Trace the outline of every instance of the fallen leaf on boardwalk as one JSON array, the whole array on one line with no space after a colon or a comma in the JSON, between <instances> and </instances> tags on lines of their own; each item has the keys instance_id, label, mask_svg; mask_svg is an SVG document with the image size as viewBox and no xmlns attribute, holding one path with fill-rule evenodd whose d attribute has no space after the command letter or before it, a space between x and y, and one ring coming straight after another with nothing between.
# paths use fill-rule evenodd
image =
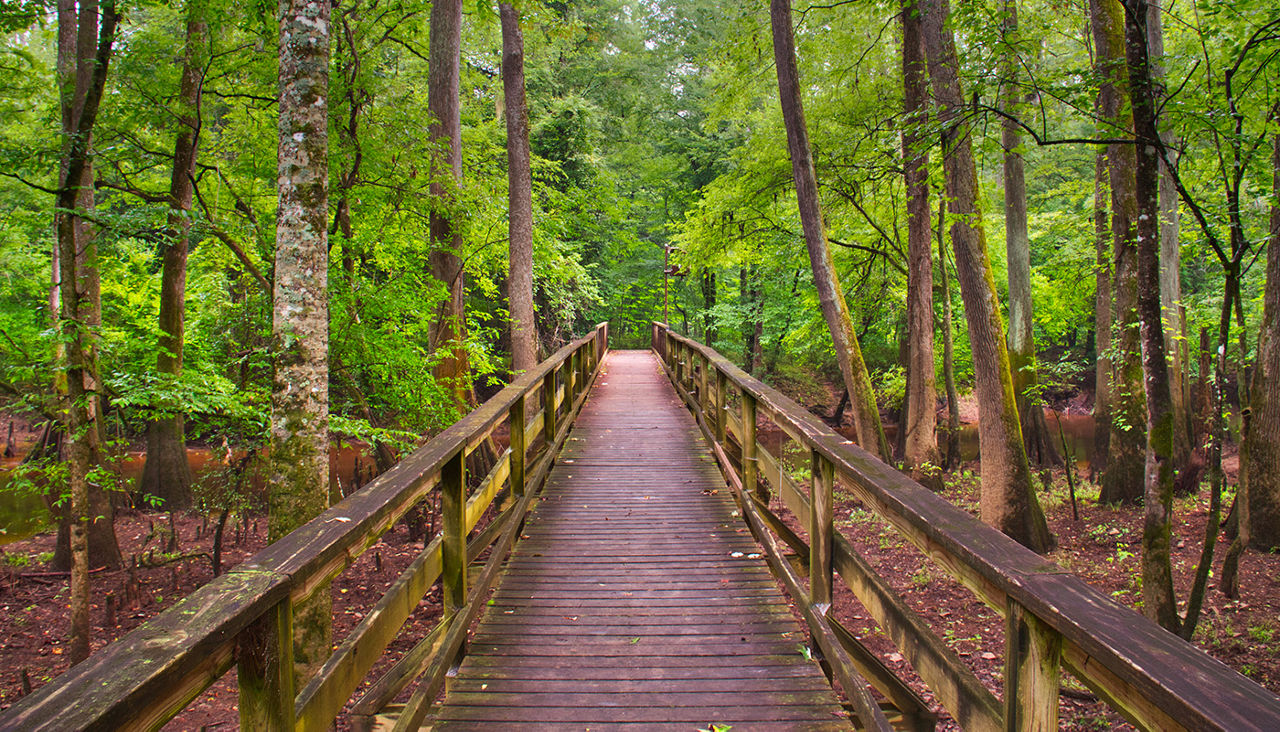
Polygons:
<instances>
[{"instance_id":1,"label":"fallen leaf on boardwalk","mask_svg":"<svg viewBox=\"0 0 1280 732\"><path fill-rule=\"evenodd\" d=\"M985 652L980 655L985 660L994 660L997 658L996 654L989 652Z\"/></svg>"},{"instance_id":2,"label":"fallen leaf on boardwalk","mask_svg":"<svg viewBox=\"0 0 1280 732\"><path fill-rule=\"evenodd\" d=\"M730 552L730 556L733 558L741 558L745 556L743 552L738 551Z\"/></svg>"}]
</instances>

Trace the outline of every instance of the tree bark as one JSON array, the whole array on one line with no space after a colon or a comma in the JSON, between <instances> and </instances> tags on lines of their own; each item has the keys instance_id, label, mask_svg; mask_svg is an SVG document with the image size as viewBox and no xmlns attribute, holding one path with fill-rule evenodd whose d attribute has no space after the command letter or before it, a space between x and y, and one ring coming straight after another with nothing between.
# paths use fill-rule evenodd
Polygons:
<instances>
[{"instance_id":1,"label":"tree bark","mask_svg":"<svg viewBox=\"0 0 1280 732\"><path fill-rule=\"evenodd\" d=\"M1164 323L1165 351L1169 366L1174 418L1173 433L1173 454L1175 474L1181 476L1190 466L1193 443L1191 427L1189 384L1184 334L1185 321L1181 303L1180 254L1179 236L1180 226L1178 194L1172 171L1162 158L1160 162L1159 197L1160 269L1160 292ZM1158 110L1167 96L1165 88L1163 13L1160 3L1151 2L1147 11L1147 28L1152 86ZM1173 151L1177 146L1177 137L1161 125L1161 137L1171 162L1177 163Z\"/></svg>"},{"instance_id":2,"label":"tree bark","mask_svg":"<svg viewBox=\"0 0 1280 732\"><path fill-rule=\"evenodd\" d=\"M928 200L928 156L923 127L927 119L928 73L922 42L920 13L915 0L904 0L902 8L904 101L905 121L902 136L908 220L908 290L907 301L908 339L908 390L904 412L904 464L916 478L936 482L936 473L931 475L920 469L926 465L938 467L940 463L936 431L936 379L934 361L933 275L931 229L931 213Z\"/></svg>"},{"instance_id":3,"label":"tree bark","mask_svg":"<svg viewBox=\"0 0 1280 732\"><path fill-rule=\"evenodd\" d=\"M437 202L431 209L429 223L432 247L429 258L433 274L446 287L447 295L438 308L432 336L433 346L440 355L433 376L453 392L457 409L464 409L470 402L469 366L465 343L466 334L463 267L461 258L462 238L453 223L454 190L460 181L462 172L460 82L461 0L443 0L433 4L430 17L429 48L428 109L431 115L430 138L437 151L431 165L431 195Z\"/></svg>"},{"instance_id":4,"label":"tree bark","mask_svg":"<svg viewBox=\"0 0 1280 732\"><path fill-rule=\"evenodd\" d=\"M703 322L703 339L708 347L714 347L717 333L713 311L716 305L717 295L716 273L709 269L703 272L702 283L702 291L704 303Z\"/></svg>"},{"instance_id":5,"label":"tree bark","mask_svg":"<svg viewBox=\"0 0 1280 732\"><path fill-rule=\"evenodd\" d=\"M519 12L512 4L504 2L499 5L502 31L502 73L507 131L507 146L509 189L509 257L508 296L511 324L512 370L517 373L533 368L537 363L533 299L532 210L529 131L524 74L524 49Z\"/></svg>"},{"instance_id":6,"label":"tree bark","mask_svg":"<svg viewBox=\"0 0 1280 732\"><path fill-rule=\"evenodd\" d=\"M97 277L97 252L86 223L76 212L92 207L92 133L103 92L118 19L113 0L104 5L100 22L97 2L83 2L78 10L72 0L64 0L58 4L59 42L59 71L65 140L55 215L57 234L61 331L64 343L67 393L68 479L71 498L68 537L70 553L70 610L69 655L72 665L84 660L90 654L90 526L104 523L111 532L111 549L115 549L113 566L119 565L109 501L92 501L90 471L98 459L100 402L95 332L100 324L100 294Z\"/></svg>"},{"instance_id":7,"label":"tree bark","mask_svg":"<svg viewBox=\"0 0 1280 732\"><path fill-rule=\"evenodd\" d=\"M1107 464L1102 474L1100 501L1134 503L1141 500L1146 448L1145 424L1146 415L1137 306L1138 295L1135 223L1137 219L1133 172L1137 164L1133 145L1116 143L1108 146L1107 154L1111 204L1113 319L1112 372ZM1132 131L1133 119L1128 107L1128 81L1125 67L1124 18L1119 0L1090 0L1090 11L1099 75L1104 80L1100 92L1102 133L1109 137L1128 136Z\"/></svg>"},{"instance_id":8,"label":"tree bark","mask_svg":"<svg viewBox=\"0 0 1280 732\"><path fill-rule=\"evenodd\" d=\"M185 290L193 183L201 126L200 107L207 25L203 0L188 0L186 38L178 101L178 133L176 137L168 201L167 230L162 240L163 258L160 296L157 371L163 376L178 378L183 367ZM138 493L160 497L168 510L186 509L192 504L192 475L186 452L183 414L174 414L154 420L148 426L146 457Z\"/></svg>"},{"instance_id":9,"label":"tree bark","mask_svg":"<svg viewBox=\"0 0 1280 732\"><path fill-rule=\"evenodd\" d=\"M1048 551L1053 542L1033 488L1014 396L1007 349L978 201L978 181L965 105L958 73L959 66L953 34L947 24L949 16L949 0L924 0L924 32L930 77L943 126L944 160L947 196L952 217L950 233L970 337L980 415L979 432L982 482L980 504L980 518L1036 552Z\"/></svg>"},{"instance_id":10,"label":"tree bark","mask_svg":"<svg viewBox=\"0 0 1280 732\"><path fill-rule=\"evenodd\" d=\"M328 150L327 129L330 4L300 0L280 0L278 205L273 298L273 379L271 424L269 540L274 542L321 513L329 504L328 395L328 301L327 296ZM294 607L295 672L299 688L329 655L331 598L327 587L317 590L307 602Z\"/></svg>"},{"instance_id":11,"label":"tree bark","mask_svg":"<svg viewBox=\"0 0 1280 732\"><path fill-rule=\"evenodd\" d=\"M1030 250L1024 165L1020 129L1015 119L1019 112L1019 87L1017 83L1017 61L1015 47L1018 41L1017 12L1014 0L1001 0L1002 38L1005 45L1001 62L1000 106L1006 116L1002 118L1002 136L1009 323L1008 346L1011 373L1024 442L1029 459L1042 466L1061 463L1049 434L1039 394L1032 312Z\"/></svg>"},{"instance_id":12,"label":"tree bark","mask_svg":"<svg viewBox=\"0 0 1280 732\"><path fill-rule=\"evenodd\" d=\"M939 217L937 233L943 314L942 326L944 353L943 360L944 385L947 396L948 418L946 433L945 469L949 471L954 469L960 464L960 417L958 399L958 391L955 380L953 318L945 242L945 197L939 201Z\"/></svg>"},{"instance_id":13,"label":"tree bark","mask_svg":"<svg viewBox=\"0 0 1280 732\"><path fill-rule=\"evenodd\" d=\"M1155 97L1148 65L1147 0L1125 0L1126 56L1136 138L1135 193L1137 208L1137 270L1143 379L1146 407L1147 440L1144 471L1143 589L1143 612L1171 632L1178 633L1181 623L1173 590L1171 560L1171 523L1174 480L1173 442L1174 420L1162 320L1163 314L1160 295L1159 236L1159 152Z\"/></svg>"},{"instance_id":14,"label":"tree bark","mask_svg":"<svg viewBox=\"0 0 1280 732\"><path fill-rule=\"evenodd\" d=\"M1243 541L1259 550L1268 551L1280 548L1280 472L1276 466L1280 465L1280 134L1273 138L1273 183L1263 319L1258 338L1258 349L1252 387L1251 421L1242 452L1241 490L1245 492L1245 498L1238 503L1243 510L1239 524L1244 533Z\"/></svg>"},{"instance_id":15,"label":"tree bark","mask_svg":"<svg viewBox=\"0 0 1280 732\"><path fill-rule=\"evenodd\" d=\"M1112 361L1112 295L1111 256L1112 242L1109 219L1109 169L1107 152L1098 151L1095 162L1094 224L1096 260L1095 265L1095 389L1093 449L1090 458L1090 468L1094 481L1105 470L1109 453L1111 426L1110 422ZM1104 107L1100 98L1099 109Z\"/></svg>"},{"instance_id":16,"label":"tree bark","mask_svg":"<svg viewBox=\"0 0 1280 732\"><path fill-rule=\"evenodd\" d=\"M771 21L781 104L786 129L801 222L823 314L832 337L837 361L850 394L852 411L858 444L887 462L892 460L891 452L881 424L875 396L834 265L824 229L802 100L796 57L789 0L771 0Z\"/></svg>"}]
</instances>

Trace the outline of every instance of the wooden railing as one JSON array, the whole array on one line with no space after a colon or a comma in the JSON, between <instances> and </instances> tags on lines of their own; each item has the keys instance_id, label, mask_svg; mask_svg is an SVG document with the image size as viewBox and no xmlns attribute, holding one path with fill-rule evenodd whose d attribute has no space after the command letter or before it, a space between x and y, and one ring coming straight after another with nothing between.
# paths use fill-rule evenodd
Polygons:
<instances>
[{"instance_id":1,"label":"wooden railing","mask_svg":"<svg viewBox=\"0 0 1280 732\"><path fill-rule=\"evenodd\" d=\"M420 448L388 472L304 526L208 584L19 702L0 716L0 730L157 729L236 665L241 729L327 730L426 592L440 579L443 585L444 617L438 625L353 704L352 721L356 727L382 712L400 692L416 681L412 697L399 713L396 729L417 729L438 692L533 499L577 415L607 347L608 327L604 322L586 336L570 344ZM441 490L442 531L392 585L304 688L295 694L292 669L292 608L330 581L434 489ZM510 427L510 445L489 473L468 492L465 460L505 421ZM506 507L481 530L474 531L482 515L500 494L507 498ZM472 578L467 567L487 548L492 549L484 569Z\"/></svg>"},{"instance_id":2,"label":"wooden railing","mask_svg":"<svg viewBox=\"0 0 1280 732\"><path fill-rule=\"evenodd\" d=\"M1141 616L1097 592L1073 574L1004 536L846 440L785 396L741 370L713 350L654 323L651 342L682 398L695 414L741 504L743 517L766 549L771 564L803 611L815 642L867 727L883 726L884 719L867 698L863 676L911 722L929 727L923 703L829 614L835 577L843 581L957 722L966 730L1058 728L1059 678L1063 667L1138 727L1155 730L1274 730L1280 722L1280 698ZM833 527L833 487L836 481L1005 619L1004 700L999 700ZM807 490L795 484L756 436L758 418L767 418L810 453L811 480ZM807 542L770 511L764 476L808 534ZM783 554L784 548L807 558L808 588Z\"/></svg>"}]
</instances>

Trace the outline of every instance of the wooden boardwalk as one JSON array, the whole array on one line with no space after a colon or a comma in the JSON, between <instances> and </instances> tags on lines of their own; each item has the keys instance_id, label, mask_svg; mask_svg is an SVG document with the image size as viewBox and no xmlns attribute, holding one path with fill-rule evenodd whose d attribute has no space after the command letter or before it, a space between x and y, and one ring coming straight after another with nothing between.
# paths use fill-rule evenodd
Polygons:
<instances>
[{"instance_id":1,"label":"wooden boardwalk","mask_svg":"<svg viewBox=\"0 0 1280 732\"><path fill-rule=\"evenodd\" d=\"M697 729L720 723L735 729L849 729L849 721L817 664L805 658L806 635L792 615L744 524L691 415L683 407L649 351L612 351L517 546L434 721L435 728L546 729Z\"/></svg>"}]
</instances>

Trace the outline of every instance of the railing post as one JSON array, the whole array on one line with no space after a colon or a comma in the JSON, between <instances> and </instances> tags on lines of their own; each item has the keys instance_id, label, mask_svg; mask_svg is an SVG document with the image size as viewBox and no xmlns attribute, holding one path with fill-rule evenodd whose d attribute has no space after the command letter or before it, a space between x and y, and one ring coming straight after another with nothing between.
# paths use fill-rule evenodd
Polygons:
<instances>
[{"instance_id":1,"label":"railing post","mask_svg":"<svg viewBox=\"0 0 1280 732\"><path fill-rule=\"evenodd\" d=\"M1009 599L1006 615L1005 700L1005 730L1058 729L1059 683L1063 640L1060 634L1045 624L1023 606Z\"/></svg>"},{"instance_id":2,"label":"railing post","mask_svg":"<svg viewBox=\"0 0 1280 732\"><path fill-rule=\"evenodd\" d=\"M683 363L681 351L682 345L678 341L673 344L668 338L669 350L671 357L671 363L675 376L675 380L677 385L683 386Z\"/></svg>"},{"instance_id":3,"label":"railing post","mask_svg":"<svg viewBox=\"0 0 1280 732\"><path fill-rule=\"evenodd\" d=\"M745 390L741 390L741 411L742 425L741 446L743 490L748 496L755 496L759 494L756 430L756 416L757 408L756 399Z\"/></svg>"},{"instance_id":4,"label":"railing post","mask_svg":"<svg viewBox=\"0 0 1280 732\"><path fill-rule=\"evenodd\" d=\"M465 605L467 594L467 574L465 468L465 449L461 449L442 466L440 481L443 536L442 545L442 571L444 616L452 615Z\"/></svg>"},{"instance_id":5,"label":"railing post","mask_svg":"<svg viewBox=\"0 0 1280 732\"><path fill-rule=\"evenodd\" d=\"M700 409L705 415L709 410L711 402L708 391L708 368L711 360L704 355L701 355L700 364L699 405Z\"/></svg>"},{"instance_id":6,"label":"railing post","mask_svg":"<svg viewBox=\"0 0 1280 732\"><path fill-rule=\"evenodd\" d=\"M526 451L525 428L525 400L528 395L527 392L516 399L510 408L508 420L509 428L510 462L510 484L512 496L517 498L524 495L525 489L525 469Z\"/></svg>"},{"instance_id":7,"label":"railing post","mask_svg":"<svg viewBox=\"0 0 1280 732\"><path fill-rule=\"evenodd\" d=\"M809 575L811 603L815 605L831 605L833 594L832 556L833 552L834 510L833 502L834 466L815 450L811 450L810 537Z\"/></svg>"},{"instance_id":8,"label":"railing post","mask_svg":"<svg viewBox=\"0 0 1280 732\"><path fill-rule=\"evenodd\" d=\"M714 408L716 413L713 421L716 441L723 445L726 440L726 429L727 417L725 409L726 399L727 375L717 367L716 372L716 387Z\"/></svg>"},{"instance_id":9,"label":"railing post","mask_svg":"<svg viewBox=\"0 0 1280 732\"><path fill-rule=\"evenodd\" d=\"M576 350L569 354L568 358L561 364L565 391L565 397L564 402L566 410L571 409L576 392L577 387L576 370L576 362L579 352Z\"/></svg>"},{"instance_id":10,"label":"railing post","mask_svg":"<svg viewBox=\"0 0 1280 732\"><path fill-rule=\"evenodd\" d=\"M543 378L542 393L543 417L543 429L545 444L550 445L555 438L556 426L555 399L556 377L557 368L551 368Z\"/></svg>"},{"instance_id":11,"label":"railing post","mask_svg":"<svg viewBox=\"0 0 1280 732\"><path fill-rule=\"evenodd\" d=\"M291 599L287 597L268 610L239 637L237 652L237 677L239 689L238 701L240 728L276 732L295 729L294 709L295 705L292 606Z\"/></svg>"}]
</instances>

